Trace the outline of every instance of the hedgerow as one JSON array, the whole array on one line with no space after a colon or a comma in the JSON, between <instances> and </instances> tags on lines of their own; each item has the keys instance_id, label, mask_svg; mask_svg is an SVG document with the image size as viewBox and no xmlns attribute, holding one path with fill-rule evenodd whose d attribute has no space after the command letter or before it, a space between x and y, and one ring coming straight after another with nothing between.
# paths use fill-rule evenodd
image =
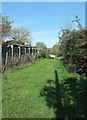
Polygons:
<instances>
[{"instance_id":1,"label":"hedgerow","mask_svg":"<svg viewBox=\"0 0 87 120\"><path fill-rule=\"evenodd\" d=\"M83 28L85 29L80 29L76 31L77 30L70 31L62 36L61 40L61 44L62 54L63 55L65 64L67 65L70 71L79 73L80 74L85 74L87 78L87 29Z\"/></svg>"}]
</instances>

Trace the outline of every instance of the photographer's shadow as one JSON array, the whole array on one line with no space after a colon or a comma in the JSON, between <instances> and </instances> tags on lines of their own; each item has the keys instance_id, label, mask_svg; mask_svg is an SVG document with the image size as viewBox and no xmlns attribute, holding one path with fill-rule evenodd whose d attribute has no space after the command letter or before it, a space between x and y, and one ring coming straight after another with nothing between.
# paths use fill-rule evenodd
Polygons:
<instances>
[{"instance_id":1,"label":"photographer's shadow","mask_svg":"<svg viewBox=\"0 0 87 120\"><path fill-rule=\"evenodd\" d=\"M82 78L78 81L76 78L72 77L66 79L60 82L58 75L57 70L54 71L55 75L55 80L48 80L47 83L41 91L40 94L40 96L45 97L46 103L47 101L47 106L54 109L55 117L56 118L60 118L62 120L68 119L71 120L74 118L85 118L86 116L86 100L85 95L87 95L86 92L87 81L86 79L82 79Z\"/></svg>"}]
</instances>

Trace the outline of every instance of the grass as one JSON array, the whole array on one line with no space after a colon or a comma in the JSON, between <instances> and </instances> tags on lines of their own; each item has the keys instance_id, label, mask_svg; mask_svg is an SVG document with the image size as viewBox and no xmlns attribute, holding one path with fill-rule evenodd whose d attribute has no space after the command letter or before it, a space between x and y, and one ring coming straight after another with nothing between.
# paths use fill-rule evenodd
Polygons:
<instances>
[{"instance_id":1,"label":"grass","mask_svg":"<svg viewBox=\"0 0 87 120\"><path fill-rule=\"evenodd\" d=\"M56 66L57 62L56 58L55 60L44 59L46 60L40 60L36 63L18 70L14 70L13 72L8 72L3 75L3 109L3 117L33 117L35 118L42 117L40 118L49 117L47 118L55 116L54 115L53 110L50 110L46 105L46 103L44 99L40 97L40 92L42 88L43 88L46 83L48 79L54 79L54 70Z\"/></svg>"},{"instance_id":2,"label":"grass","mask_svg":"<svg viewBox=\"0 0 87 120\"><path fill-rule=\"evenodd\" d=\"M86 84L86 82L85 78L80 76L80 75L72 73L69 73L65 67L63 65L63 60L61 59L45 59L37 61L35 64L30 65L20 69L16 69L16 70L4 73L2 77L3 77L2 84L3 85L2 90L2 104L3 102L2 111L2 116L6 118L50 118L61 117L63 116L64 118L71 117L74 115L76 116L74 117L83 117L85 116L84 111L84 103L81 107L80 103L84 101L83 97L84 89L84 84ZM81 101L80 102L79 97L81 97Z\"/></svg>"}]
</instances>

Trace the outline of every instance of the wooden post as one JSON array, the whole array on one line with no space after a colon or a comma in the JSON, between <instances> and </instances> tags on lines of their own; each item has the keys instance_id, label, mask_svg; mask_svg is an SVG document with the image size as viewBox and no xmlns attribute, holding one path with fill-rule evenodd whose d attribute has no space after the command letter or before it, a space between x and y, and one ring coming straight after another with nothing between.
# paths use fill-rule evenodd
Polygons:
<instances>
[{"instance_id":1,"label":"wooden post","mask_svg":"<svg viewBox=\"0 0 87 120\"><path fill-rule=\"evenodd\" d=\"M36 47L35 49L35 54L36 52Z\"/></svg>"},{"instance_id":2,"label":"wooden post","mask_svg":"<svg viewBox=\"0 0 87 120\"><path fill-rule=\"evenodd\" d=\"M36 49L36 54L37 52L37 47Z\"/></svg>"},{"instance_id":3,"label":"wooden post","mask_svg":"<svg viewBox=\"0 0 87 120\"><path fill-rule=\"evenodd\" d=\"M6 56L5 63L5 67L7 64L8 56L8 52L6 52Z\"/></svg>"},{"instance_id":4,"label":"wooden post","mask_svg":"<svg viewBox=\"0 0 87 120\"><path fill-rule=\"evenodd\" d=\"M25 50L25 56L26 54L26 48L24 48Z\"/></svg>"},{"instance_id":5,"label":"wooden post","mask_svg":"<svg viewBox=\"0 0 87 120\"><path fill-rule=\"evenodd\" d=\"M35 53L37 53L37 48L35 48Z\"/></svg>"},{"instance_id":6,"label":"wooden post","mask_svg":"<svg viewBox=\"0 0 87 120\"><path fill-rule=\"evenodd\" d=\"M21 56L21 50L20 46L18 47L19 51L19 59Z\"/></svg>"},{"instance_id":7,"label":"wooden post","mask_svg":"<svg viewBox=\"0 0 87 120\"><path fill-rule=\"evenodd\" d=\"M33 54L33 47L32 49L32 56Z\"/></svg>"},{"instance_id":8,"label":"wooden post","mask_svg":"<svg viewBox=\"0 0 87 120\"><path fill-rule=\"evenodd\" d=\"M37 51L38 55L40 51L38 49Z\"/></svg>"},{"instance_id":9,"label":"wooden post","mask_svg":"<svg viewBox=\"0 0 87 120\"><path fill-rule=\"evenodd\" d=\"M0 72L2 72L2 45L0 45Z\"/></svg>"},{"instance_id":10,"label":"wooden post","mask_svg":"<svg viewBox=\"0 0 87 120\"><path fill-rule=\"evenodd\" d=\"M30 54L30 48L28 48L29 52L29 56Z\"/></svg>"},{"instance_id":11,"label":"wooden post","mask_svg":"<svg viewBox=\"0 0 87 120\"><path fill-rule=\"evenodd\" d=\"M12 61L13 59L13 51L14 53L13 49L13 45L11 45L11 51Z\"/></svg>"}]
</instances>

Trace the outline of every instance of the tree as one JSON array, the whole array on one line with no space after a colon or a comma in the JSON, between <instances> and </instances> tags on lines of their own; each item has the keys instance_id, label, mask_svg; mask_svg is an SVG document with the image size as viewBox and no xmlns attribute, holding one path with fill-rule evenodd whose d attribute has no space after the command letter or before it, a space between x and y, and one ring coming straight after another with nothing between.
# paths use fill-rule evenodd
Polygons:
<instances>
[{"instance_id":1,"label":"tree","mask_svg":"<svg viewBox=\"0 0 87 120\"><path fill-rule=\"evenodd\" d=\"M25 43L30 44L31 44L31 34L29 30L21 27L17 28L16 28L11 31L11 39L16 40L14 41L19 41L25 44Z\"/></svg>"},{"instance_id":2,"label":"tree","mask_svg":"<svg viewBox=\"0 0 87 120\"><path fill-rule=\"evenodd\" d=\"M82 27L82 26L79 21L80 19L79 20L78 16L76 16L76 19L71 22L73 22L77 23L77 26L75 26L79 29L74 29L71 31L67 31L67 29L63 30L62 34L60 38L61 46L62 55L64 58L64 63L66 64L70 71L79 73L80 74L84 74L87 78L87 29Z\"/></svg>"},{"instance_id":3,"label":"tree","mask_svg":"<svg viewBox=\"0 0 87 120\"><path fill-rule=\"evenodd\" d=\"M47 49L46 45L42 42L37 42L36 45L37 48L46 49Z\"/></svg>"},{"instance_id":4,"label":"tree","mask_svg":"<svg viewBox=\"0 0 87 120\"><path fill-rule=\"evenodd\" d=\"M60 45L61 44L57 43L51 48L51 51L50 49L51 54L55 54L56 56L60 56L61 55L60 52L61 54Z\"/></svg>"},{"instance_id":5,"label":"tree","mask_svg":"<svg viewBox=\"0 0 87 120\"><path fill-rule=\"evenodd\" d=\"M0 72L2 72L2 48L1 43L2 45L2 39L4 42L4 38L9 37L10 36L9 32L10 32L12 25L11 27L12 21L9 21L9 18L6 16L2 16L0 13Z\"/></svg>"},{"instance_id":6,"label":"tree","mask_svg":"<svg viewBox=\"0 0 87 120\"><path fill-rule=\"evenodd\" d=\"M9 37L10 36L9 32L10 33L12 26L11 24L14 22L10 21L8 17L6 16L2 16L0 13L0 39L3 40L4 40L5 37Z\"/></svg>"},{"instance_id":7,"label":"tree","mask_svg":"<svg viewBox=\"0 0 87 120\"><path fill-rule=\"evenodd\" d=\"M78 16L75 16L75 19L71 22L74 22L76 25L76 30L83 29L82 24L81 26L80 20Z\"/></svg>"},{"instance_id":8,"label":"tree","mask_svg":"<svg viewBox=\"0 0 87 120\"><path fill-rule=\"evenodd\" d=\"M42 50L40 51L39 56L39 57L44 58L48 58L49 57L49 53L47 48L45 44L42 42L37 42L36 45L37 48Z\"/></svg>"},{"instance_id":9,"label":"tree","mask_svg":"<svg viewBox=\"0 0 87 120\"><path fill-rule=\"evenodd\" d=\"M87 59L87 30L85 29L81 29L77 31L72 31L71 34L70 34L67 36L63 36L61 40L62 40L61 45L62 50L62 54L64 58L64 61L67 65L70 70L70 71L79 73L80 74L85 74L87 78L87 61L86 63Z\"/></svg>"}]
</instances>

